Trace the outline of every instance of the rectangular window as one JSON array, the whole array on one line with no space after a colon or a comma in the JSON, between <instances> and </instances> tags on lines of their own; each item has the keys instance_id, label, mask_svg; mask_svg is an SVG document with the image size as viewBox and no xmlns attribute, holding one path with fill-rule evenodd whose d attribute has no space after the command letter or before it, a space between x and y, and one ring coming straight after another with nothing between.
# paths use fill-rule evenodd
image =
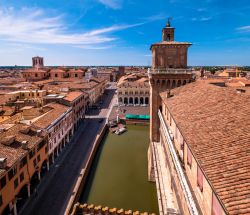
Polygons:
<instances>
[{"instance_id":1,"label":"rectangular window","mask_svg":"<svg viewBox=\"0 0 250 215\"><path fill-rule=\"evenodd\" d=\"M0 190L2 190L2 189L6 184L6 176L3 176L0 180Z\"/></svg>"},{"instance_id":2,"label":"rectangular window","mask_svg":"<svg viewBox=\"0 0 250 215\"><path fill-rule=\"evenodd\" d=\"M17 177L14 181L14 188L15 190L18 186L18 179Z\"/></svg>"},{"instance_id":3,"label":"rectangular window","mask_svg":"<svg viewBox=\"0 0 250 215\"><path fill-rule=\"evenodd\" d=\"M36 167L37 162L35 158L33 161L33 166Z\"/></svg>"},{"instance_id":4,"label":"rectangular window","mask_svg":"<svg viewBox=\"0 0 250 215\"><path fill-rule=\"evenodd\" d=\"M23 167L27 164L27 157L25 156L20 162L19 168L21 169Z\"/></svg>"},{"instance_id":5,"label":"rectangular window","mask_svg":"<svg viewBox=\"0 0 250 215\"><path fill-rule=\"evenodd\" d=\"M3 195L0 195L0 205L1 207L3 203L2 196Z\"/></svg>"},{"instance_id":6,"label":"rectangular window","mask_svg":"<svg viewBox=\"0 0 250 215\"><path fill-rule=\"evenodd\" d=\"M222 208L217 198L213 192L212 201L212 215L221 215L222 213Z\"/></svg>"},{"instance_id":7,"label":"rectangular window","mask_svg":"<svg viewBox=\"0 0 250 215\"><path fill-rule=\"evenodd\" d=\"M31 150L29 153L29 159L31 159L34 155L34 150Z\"/></svg>"},{"instance_id":8,"label":"rectangular window","mask_svg":"<svg viewBox=\"0 0 250 215\"><path fill-rule=\"evenodd\" d=\"M20 181L21 183L24 179L24 175L23 171L20 175Z\"/></svg>"},{"instance_id":9,"label":"rectangular window","mask_svg":"<svg viewBox=\"0 0 250 215\"><path fill-rule=\"evenodd\" d=\"M181 149L183 152L184 148L184 141L182 137L181 140L182 138L181 143Z\"/></svg>"},{"instance_id":10,"label":"rectangular window","mask_svg":"<svg viewBox=\"0 0 250 215\"><path fill-rule=\"evenodd\" d=\"M11 180L15 175L17 171L16 167L13 167L10 171L9 169L8 176L9 180Z\"/></svg>"},{"instance_id":11,"label":"rectangular window","mask_svg":"<svg viewBox=\"0 0 250 215\"><path fill-rule=\"evenodd\" d=\"M192 154L189 148L187 146L187 163L190 167L191 169L192 165Z\"/></svg>"},{"instance_id":12,"label":"rectangular window","mask_svg":"<svg viewBox=\"0 0 250 215\"><path fill-rule=\"evenodd\" d=\"M200 168L199 167L198 165L197 168L197 185L199 188L202 193L203 191L203 174Z\"/></svg>"}]
</instances>

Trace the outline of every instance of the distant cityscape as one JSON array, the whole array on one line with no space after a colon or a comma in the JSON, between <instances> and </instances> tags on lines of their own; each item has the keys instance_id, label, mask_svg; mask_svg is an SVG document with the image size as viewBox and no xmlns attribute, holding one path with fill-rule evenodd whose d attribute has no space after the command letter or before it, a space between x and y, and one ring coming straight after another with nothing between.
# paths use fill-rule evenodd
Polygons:
<instances>
[{"instance_id":1,"label":"distant cityscape","mask_svg":"<svg viewBox=\"0 0 250 215\"><path fill-rule=\"evenodd\" d=\"M162 30L162 40L149 46L152 53L152 66L46 66L46 59L41 56L32 56L31 66L13 66L0 67L0 214L5 215L42 215L53 214L79 215L83 214L100 215L178 215L245 215L250 214L250 97L250 66L188 66L188 50L194 44L187 42L179 42L175 40L175 32L180 29L174 28L169 17Z\"/></svg>"}]
</instances>

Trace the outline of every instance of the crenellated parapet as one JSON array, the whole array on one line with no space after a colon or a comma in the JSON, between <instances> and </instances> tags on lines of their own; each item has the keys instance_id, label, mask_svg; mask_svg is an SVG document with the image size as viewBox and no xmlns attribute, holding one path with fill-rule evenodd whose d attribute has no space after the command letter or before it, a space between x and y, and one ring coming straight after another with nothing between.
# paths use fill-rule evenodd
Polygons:
<instances>
[{"instance_id":1,"label":"crenellated parapet","mask_svg":"<svg viewBox=\"0 0 250 215\"><path fill-rule=\"evenodd\" d=\"M119 209L115 208L103 207L99 205L98 206L91 204L82 204L79 203L75 204L72 211L70 215L82 215L86 214L95 215L155 215L154 213L142 212L129 210Z\"/></svg>"}]
</instances>

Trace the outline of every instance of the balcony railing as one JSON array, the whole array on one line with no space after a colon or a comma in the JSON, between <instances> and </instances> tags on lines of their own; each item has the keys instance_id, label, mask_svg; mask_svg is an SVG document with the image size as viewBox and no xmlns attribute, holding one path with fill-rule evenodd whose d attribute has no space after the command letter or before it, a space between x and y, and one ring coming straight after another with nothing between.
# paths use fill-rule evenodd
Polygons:
<instances>
[{"instance_id":1,"label":"balcony railing","mask_svg":"<svg viewBox=\"0 0 250 215\"><path fill-rule=\"evenodd\" d=\"M150 68L149 70L148 68L148 74L192 74L192 70L190 69L185 69L165 68L154 69Z\"/></svg>"},{"instance_id":2,"label":"balcony railing","mask_svg":"<svg viewBox=\"0 0 250 215\"><path fill-rule=\"evenodd\" d=\"M161 111L159 109L158 114L161 124L163 132L164 135L167 141L168 146L174 165L184 194L189 210L191 215L197 215L199 214L194 200L189 186L183 171L182 166L178 158L178 156L176 153L173 142L170 135L168 127L165 122L162 115Z\"/></svg>"}]
</instances>

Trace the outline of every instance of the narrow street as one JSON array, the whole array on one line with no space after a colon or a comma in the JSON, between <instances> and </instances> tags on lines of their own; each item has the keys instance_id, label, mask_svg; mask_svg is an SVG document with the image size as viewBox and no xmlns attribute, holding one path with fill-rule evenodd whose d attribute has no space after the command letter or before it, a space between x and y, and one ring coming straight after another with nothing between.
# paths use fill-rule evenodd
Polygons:
<instances>
[{"instance_id":1,"label":"narrow street","mask_svg":"<svg viewBox=\"0 0 250 215\"><path fill-rule=\"evenodd\" d=\"M65 147L56 161L50 168L50 169L42 179L37 189L37 194L32 195L28 202L20 212L20 214L27 215L31 214L42 215L52 215L63 214L75 184L80 171L86 164L87 159L92 147L96 136L104 125L110 111L115 101L114 94L114 90L112 89L106 91L105 95L103 95L103 101L99 109L89 110L84 121L76 132L73 141Z\"/></svg>"}]
</instances>

